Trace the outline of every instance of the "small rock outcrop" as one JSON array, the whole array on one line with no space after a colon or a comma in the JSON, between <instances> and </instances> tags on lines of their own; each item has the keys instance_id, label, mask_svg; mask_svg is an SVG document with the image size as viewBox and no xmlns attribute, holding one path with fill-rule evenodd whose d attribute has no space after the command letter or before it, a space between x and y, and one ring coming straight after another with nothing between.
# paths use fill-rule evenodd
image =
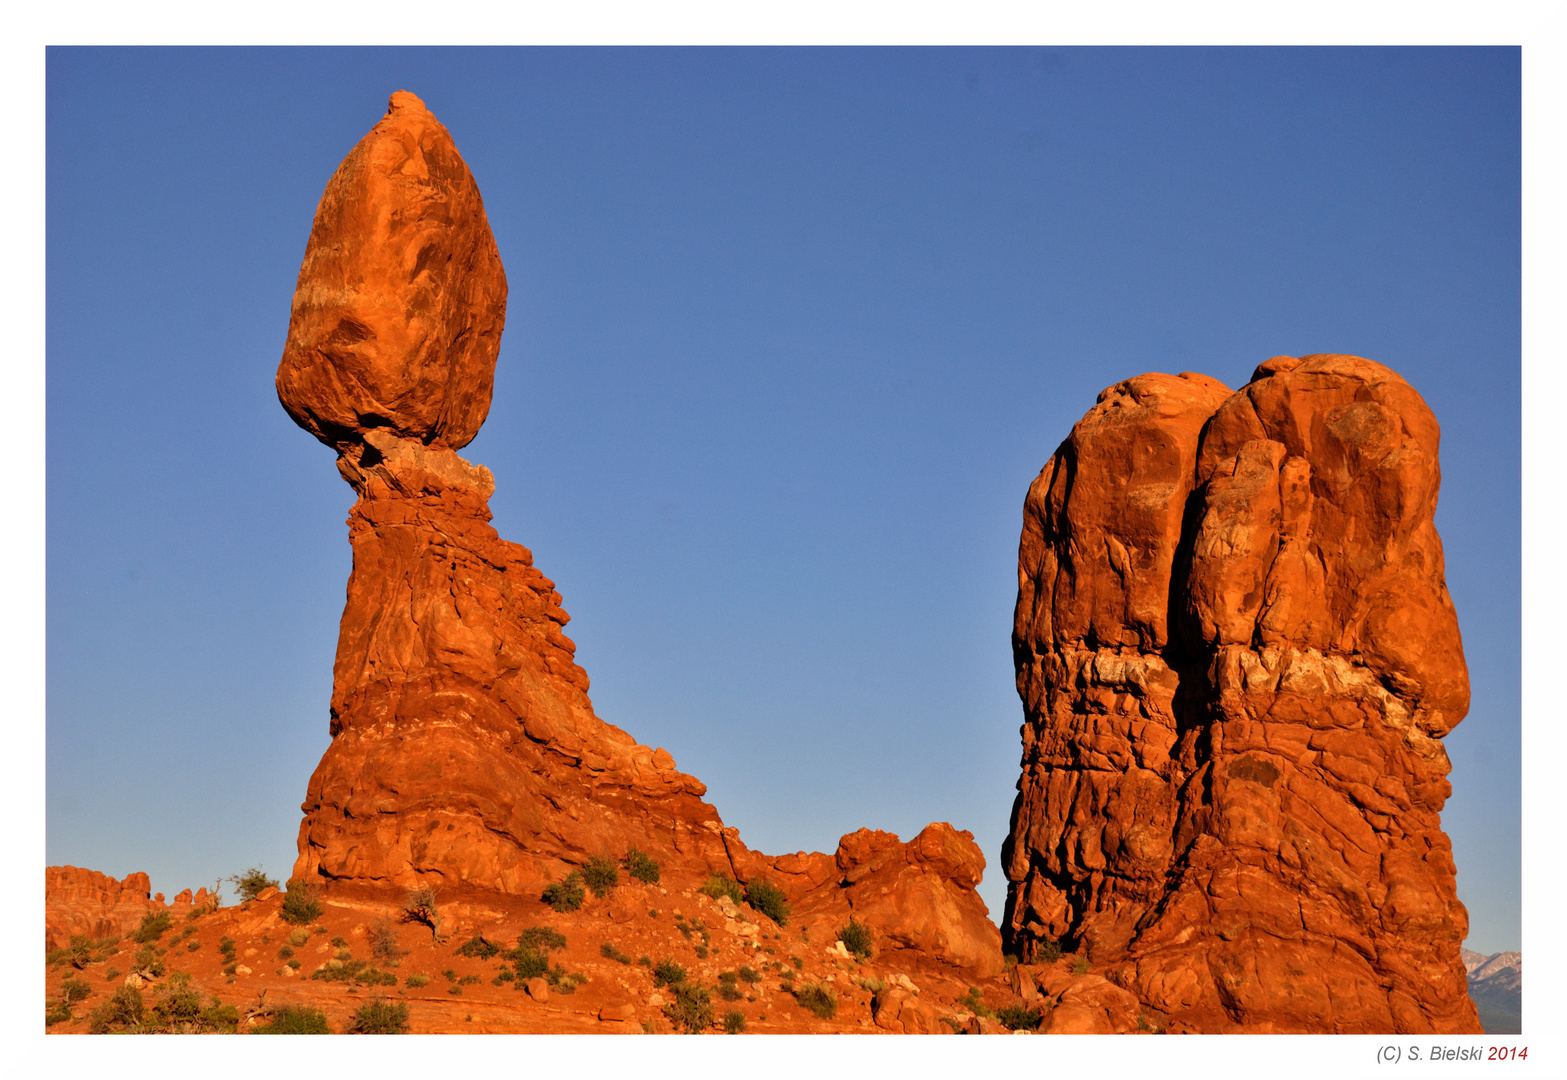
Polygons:
<instances>
[{"instance_id":1,"label":"small rock outcrop","mask_svg":"<svg viewBox=\"0 0 1567 1080\"><path fill-rule=\"evenodd\" d=\"M1000 939L974 889L985 863L970 835L934 825L909 844L877 842L864 859L802 853L772 858L750 851L702 797L706 786L678 770L669 752L645 746L595 715L559 594L523 546L502 539L489 524L493 476L455 453L475 436L488 411L507 294L505 277L475 182L445 129L417 97L400 90L385 116L345 159L322 196L299 277L276 390L289 416L336 452L338 470L358 495L348 521L353 560L334 671L330 745L309 782L294 877L379 887L456 886L532 895L592 857L621 858L632 846L688 873L770 878L802 910L847 915L854 908L893 939L964 970L1000 970ZM857 883L868 877L886 891L873 900Z\"/></svg>"},{"instance_id":2,"label":"small rock outcrop","mask_svg":"<svg viewBox=\"0 0 1567 1080\"><path fill-rule=\"evenodd\" d=\"M1468 918L1456 895L1451 847L1439 824L1450 765L1440 740L1468 711L1468 675L1433 520L1439 484L1437 422L1417 393L1393 371L1357 356L1321 355L1268 360L1239 392L1199 374L1137 376L1105 390L1032 484L1025 505L1013 639L1018 689L1024 705L1022 773L1002 862L1010 882L1003 935L1025 961L1056 941L1079 948L1172 1031L1479 1032L1458 952Z\"/></svg>"},{"instance_id":3,"label":"small rock outcrop","mask_svg":"<svg viewBox=\"0 0 1567 1080\"><path fill-rule=\"evenodd\" d=\"M187 889L177 895L172 904L164 902L163 893L153 897L149 876L143 872L131 873L121 880L97 871L67 865L47 867L45 873L46 950L64 948L73 936L82 936L96 941L112 937L121 937L136 929L147 915L167 912L173 915L185 915L208 903L209 892L203 887L194 895Z\"/></svg>"}]
</instances>

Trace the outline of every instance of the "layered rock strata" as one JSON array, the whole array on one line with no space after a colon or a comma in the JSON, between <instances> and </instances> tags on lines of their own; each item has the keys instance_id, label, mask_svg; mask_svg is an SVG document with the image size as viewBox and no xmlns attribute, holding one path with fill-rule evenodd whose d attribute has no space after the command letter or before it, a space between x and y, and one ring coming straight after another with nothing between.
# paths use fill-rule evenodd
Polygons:
<instances>
[{"instance_id":1,"label":"layered rock strata","mask_svg":"<svg viewBox=\"0 0 1567 1080\"><path fill-rule=\"evenodd\" d=\"M63 948L74 935L96 940L124 936L137 928L147 915L167 912L172 916L182 916L211 905L210 895L204 887L194 894L187 888L166 904L163 893L152 895L149 876L144 872L134 872L119 880L97 871L67 865L47 867L45 873L46 950Z\"/></svg>"},{"instance_id":2,"label":"layered rock strata","mask_svg":"<svg viewBox=\"0 0 1567 1080\"><path fill-rule=\"evenodd\" d=\"M977 973L1000 970L1000 939L974 889L985 863L970 835L936 824L905 846L887 833L867 844L846 836L851 853L768 856L749 850L701 797L707 789L661 749L648 748L593 713L587 676L576 663L560 595L523 546L503 540L489 524L493 476L454 452L473 438L488 412L508 290L477 187L447 132L412 93L397 92L385 117L345 159L323 194L302 266L276 389L289 416L337 452L339 472L359 495L348 520L353 559L334 670L330 745L308 785L295 877L372 886L460 885L523 896L592 857L621 857L633 846L688 874L723 873L743 882L766 876L802 911L839 918L861 910L892 946L928 950L931 958Z\"/></svg>"},{"instance_id":3,"label":"layered rock strata","mask_svg":"<svg viewBox=\"0 0 1567 1080\"><path fill-rule=\"evenodd\" d=\"M1357 356L1319 355L1268 360L1237 393L1202 375L1142 375L1106 389L1031 485L1025 505L1013 639L1018 689L1024 705L1022 774L1003 860L1009 888L1003 936L1028 961L1055 942L1080 947L1175 1031L1479 1032L1458 952L1468 926L1439 812L1450 790L1442 738L1468 710L1468 678L1433 519L1439 484L1437 422L1417 393L1393 371Z\"/></svg>"}]
</instances>

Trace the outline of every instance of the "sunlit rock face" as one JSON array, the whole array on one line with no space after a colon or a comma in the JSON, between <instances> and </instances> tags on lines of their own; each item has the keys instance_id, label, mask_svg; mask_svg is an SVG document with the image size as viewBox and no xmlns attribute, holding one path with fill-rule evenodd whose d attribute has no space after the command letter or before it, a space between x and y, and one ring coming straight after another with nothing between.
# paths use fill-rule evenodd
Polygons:
<instances>
[{"instance_id":1,"label":"sunlit rock face","mask_svg":"<svg viewBox=\"0 0 1567 1080\"><path fill-rule=\"evenodd\" d=\"M1018 689L1024 705L1022 777L1002 861L1010 883L1003 933L1009 948L1029 960L1048 941L1080 946L1173 1031L1479 1032L1458 952L1468 927L1439 813L1450 789L1443 737L1468 711L1467 671L1433 520L1439 484L1437 422L1417 393L1393 371L1357 356L1321 355L1268 360L1238 392L1202 375L1141 375L1105 390L1032 484L1025 505L1013 639Z\"/></svg>"}]
</instances>

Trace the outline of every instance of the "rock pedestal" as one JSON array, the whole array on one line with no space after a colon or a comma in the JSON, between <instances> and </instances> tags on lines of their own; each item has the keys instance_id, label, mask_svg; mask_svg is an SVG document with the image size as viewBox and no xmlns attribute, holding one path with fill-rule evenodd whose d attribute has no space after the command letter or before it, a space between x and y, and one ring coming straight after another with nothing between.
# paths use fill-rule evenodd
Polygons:
<instances>
[{"instance_id":1,"label":"rock pedestal","mask_svg":"<svg viewBox=\"0 0 1567 1080\"><path fill-rule=\"evenodd\" d=\"M1442 739L1468 709L1467 673L1433 519L1439 482L1437 424L1418 394L1393 371L1357 356L1320 355L1269 360L1238 393L1202 375L1142 375L1107 389L1034 481L1026 500L1013 639L1019 692L1025 707L1022 774L1003 860L1010 883L1003 936L1026 961L1050 940L1084 950L1176 1031L1479 1032L1457 951L1468 927L1439 813L1450 788Z\"/></svg>"}]
</instances>

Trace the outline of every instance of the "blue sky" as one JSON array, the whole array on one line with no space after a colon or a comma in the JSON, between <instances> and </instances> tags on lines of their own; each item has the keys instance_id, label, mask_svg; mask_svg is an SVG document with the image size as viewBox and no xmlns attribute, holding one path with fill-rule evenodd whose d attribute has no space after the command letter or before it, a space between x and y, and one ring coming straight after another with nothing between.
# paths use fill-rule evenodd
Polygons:
<instances>
[{"instance_id":1,"label":"blue sky","mask_svg":"<svg viewBox=\"0 0 1567 1080\"><path fill-rule=\"evenodd\" d=\"M1473 684L1471 716L1448 738L1454 793L1445 812L1475 950L1519 948L1520 591L1519 54L1515 49L365 50L50 50L47 70L47 861L150 875L169 894L260 863L278 877L289 869L306 780L326 745L331 665L350 558L343 520L353 499L326 450L286 418L272 386L303 246L324 183L399 87L417 92L448 128L478 181L512 286L490 420L463 455L496 474L495 525L558 583L599 715L671 753L751 846L827 850L860 825L911 835L932 819L973 830L990 863L981 891L997 917L1005 886L997 866L1021 750L1008 640L1022 502L1029 482L1103 386L1144 371L1199 370L1237 387L1269 355L1349 351L1390 365L1420 390L1443 426L1441 530Z\"/></svg>"}]
</instances>

